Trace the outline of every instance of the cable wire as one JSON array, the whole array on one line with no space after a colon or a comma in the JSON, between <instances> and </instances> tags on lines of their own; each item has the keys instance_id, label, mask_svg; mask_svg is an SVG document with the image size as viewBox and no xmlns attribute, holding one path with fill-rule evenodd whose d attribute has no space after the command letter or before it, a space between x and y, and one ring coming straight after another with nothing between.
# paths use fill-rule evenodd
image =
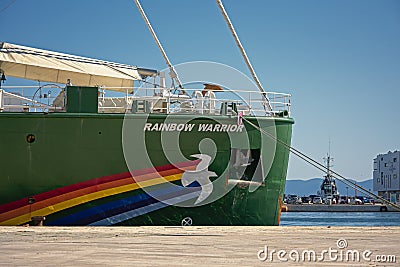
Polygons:
<instances>
[{"instance_id":1,"label":"cable wire","mask_svg":"<svg viewBox=\"0 0 400 267\"><path fill-rule=\"evenodd\" d=\"M0 10L0 14L1 13L7 9L13 4L17 1L16 0L12 0L9 4L7 4L4 8Z\"/></svg>"},{"instance_id":2,"label":"cable wire","mask_svg":"<svg viewBox=\"0 0 400 267\"><path fill-rule=\"evenodd\" d=\"M292 153L316 168L324 172L327 172L327 167L320 163L298 150L284 142L275 136L269 133L247 119L243 117L242 119L255 128L263 134L282 145ZM336 172L332 170L330 170L333 175L332 176L336 178L341 182L353 188L358 190L367 195L372 196L380 200L384 203L400 211L400 206L389 201L371 192L360 186L348 179Z\"/></svg>"}]
</instances>

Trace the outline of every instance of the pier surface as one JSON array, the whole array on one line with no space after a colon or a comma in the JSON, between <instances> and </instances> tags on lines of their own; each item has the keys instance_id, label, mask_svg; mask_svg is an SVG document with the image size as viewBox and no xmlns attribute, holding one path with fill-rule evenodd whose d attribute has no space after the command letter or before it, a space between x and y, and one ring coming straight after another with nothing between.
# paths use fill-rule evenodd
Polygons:
<instances>
[{"instance_id":1,"label":"pier surface","mask_svg":"<svg viewBox=\"0 0 400 267\"><path fill-rule=\"evenodd\" d=\"M0 227L0 266L272 266L399 266L400 260L399 242L400 238L400 227L237 227L198 227L194 226L180 227L41 227ZM312 258L311 250L316 253L316 261ZM279 260L277 255L279 250L283 251ZM358 252L361 259L355 259ZM296 260L296 250L300 260ZM363 253L367 254L364 260ZM266 252L268 256L265 262ZM349 255L347 261L345 255ZM324 254L323 250L329 251Z\"/></svg>"}]
</instances>

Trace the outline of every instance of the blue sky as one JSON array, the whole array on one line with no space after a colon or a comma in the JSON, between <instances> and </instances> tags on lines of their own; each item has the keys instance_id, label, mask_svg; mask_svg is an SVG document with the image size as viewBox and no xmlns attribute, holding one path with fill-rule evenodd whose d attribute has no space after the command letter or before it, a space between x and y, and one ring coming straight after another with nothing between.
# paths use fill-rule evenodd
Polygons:
<instances>
[{"instance_id":1,"label":"blue sky","mask_svg":"<svg viewBox=\"0 0 400 267\"><path fill-rule=\"evenodd\" d=\"M327 154L329 139L334 160L334 169L347 177L357 180L364 180L372 177L372 161L377 154L400 149L400 104L400 0L338 0L268 1L264 0L234 1L225 0L224 4L262 83L267 91L280 91L292 94L292 114L296 121L293 130L293 146L319 161ZM157 69L165 69L164 61L132 0L107 1L103 0L57 0L0 0L0 40L18 44ZM181 0L159 1L141 0L142 4L150 19L173 64L199 60L206 60L224 63L250 75L214 0L185 1ZM289 165L288 179L305 179L322 176L321 172L292 156Z\"/></svg>"}]
</instances>

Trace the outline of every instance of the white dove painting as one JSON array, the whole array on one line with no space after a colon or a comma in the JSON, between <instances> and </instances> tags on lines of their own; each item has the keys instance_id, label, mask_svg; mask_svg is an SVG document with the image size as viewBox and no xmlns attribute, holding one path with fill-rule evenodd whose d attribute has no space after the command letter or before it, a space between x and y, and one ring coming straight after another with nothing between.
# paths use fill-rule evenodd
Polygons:
<instances>
[{"instance_id":1,"label":"white dove painting","mask_svg":"<svg viewBox=\"0 0 400 267\"><path fill-rule=\"evenodd\" d=\"M212 158L208 155L204 154L195 154L190 156L197 158L201 160L197 166L195 171L190 171L188 170L184 172L181 179L182 185L186 187L192 183L196 181L200 184L201 188L201 192L194 204L197 205L203 201L212 193L213 189L213 185L209 177L217 177L216 173L208 170L208 168Z\"/></svg>"}]
</instances>

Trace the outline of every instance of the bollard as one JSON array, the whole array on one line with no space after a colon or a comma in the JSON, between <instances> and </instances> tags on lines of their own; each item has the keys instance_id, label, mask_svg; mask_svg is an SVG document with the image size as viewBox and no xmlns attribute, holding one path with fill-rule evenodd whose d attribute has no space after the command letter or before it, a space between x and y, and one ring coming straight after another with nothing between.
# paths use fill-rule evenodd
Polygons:
<instances>
[{"instance_id":1,"label":"bollard","mask_svg":"<svg viewBox=\"0 0 400 267\"><path fill-rule=\"evenodd\" d=\"M45 217L46 216L35 216L31 218L33 225L34 226L42 226L44 225Z\"/></svg>"}]
</instances>

